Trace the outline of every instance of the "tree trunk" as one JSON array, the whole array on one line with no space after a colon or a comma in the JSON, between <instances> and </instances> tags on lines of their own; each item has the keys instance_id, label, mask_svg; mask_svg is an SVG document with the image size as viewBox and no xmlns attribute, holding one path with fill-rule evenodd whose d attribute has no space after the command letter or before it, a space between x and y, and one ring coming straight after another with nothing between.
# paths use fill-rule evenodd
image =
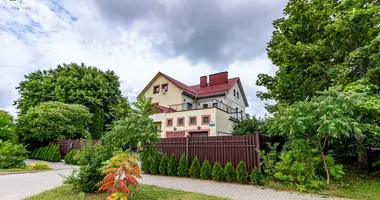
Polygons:
<instances>
[{"instance_id":1,"label":"tree trunk","mask_svg":"<svg viewBox=\"0 0 380 200\"><path fill-rule=\"evenodd\" d=\"M321 156L323 161L326 177L326 182L329 186L330 181L330 177L329 172L327 165L326 160L324 153L324 150L327 143L328 137L325 137L324 142L323 148L322 146L320 150L321 154Z\"/></svg>"}]
</instances>

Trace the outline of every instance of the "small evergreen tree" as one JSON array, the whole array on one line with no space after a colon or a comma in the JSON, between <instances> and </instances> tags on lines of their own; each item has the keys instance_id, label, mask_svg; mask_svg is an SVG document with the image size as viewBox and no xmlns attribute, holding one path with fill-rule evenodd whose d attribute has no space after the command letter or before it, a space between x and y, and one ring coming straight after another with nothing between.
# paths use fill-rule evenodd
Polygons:
<instances>
[{"instance_id":1,"label":"small evergreen tree","mask_svg":"<svg viewBox=\"0 0 380 200\"><path fill-rule=\"evenodd\" d=\"M205 159L202 165L202 167L200 173L200 178L203 179L211 179L212 177L212 173L211 166L208 160L206 159Z\"/></svg>"},{"instance_id":2,"label":"small evergreen tree","mask_svg":"<svg viewBox=\"0 0 380 200\"><path fill-rule=\"evenodd\" d=\"M224 178L224 173L223 169L220 164L221 163L216 162L213 167L212 170L212 179L216 181L222 181Z\"/></svg>"},{"instance_id":3,"label":"small evergreen tree","mask_svg":"<svg viewBox=\"0 0 380 200\"><path fill-rule=\"evenodd\" d=\"M200 176L200 164L197 156L195 156L192 162L189 172L189 176L192 178L199 178Z\"/></svg>"},{"instance_id":4,"label":"small evergreen tree","mask_svg":"<svg viewBox=\"0 0 380 200\"><path fill-rule=\"evenodd\" d=\"M176 174L177 170L177 162L176 158L174 154L172 154L169 161L167 168L167 174L172 176L176 176L177 172Z\"/></svg>"},{"instance_id":5,"label":"small evergreen tree","mask_svg":"<svg viewBox=\"0 0 380 200\"><path fill-rule=\"evenodd\" d=\"M236 169L236 180L240 183L247 183L248 181L248 175L245 163L243 162L245 161L240 161Z\"/></svg>"},{"instance_id":6,"label":"small evergreen tree","mask_svg":"<svg viewBox=\"0 0 380 200\"><path fill-rule=\"evenodd\" d=\"M179 165L177 171L177 175L181 177L185 177L188 176L188 160L186 158L185 154L182 154L181 159L180 157Z\"/></svg>"},{"instance_id":7,"label":"small evergreen tree","mask_svg":"<svg viewBox=\"0 0 380 200\"><path fill-rule=\"evenodd\" d=\"M262 173L255 167L252 171L250 176L251 180L251 183L255 185L262 185L262 184L264 177Z\"/></svg>"},{"instance_id":8,"label":"small evergreen tree","mask_svg":"<svg viewBox=\"0 0 380 200\"><path fill-rule=\"evenodd\" d=\"M231 182L235 180L235 170L231 162L227 162L227 163L224 169L224 175L225 179L227 182Z\"/></svg>"},{"instance_id":9,"label":"small evergreen tree","mask_svg":"<svg viewBox=\"0 0 380 200\"><path fill-rule=\"evenodd\" d=\"M159 170L159 168L160 160L158 156L154 156L151 160L150 166L149 170L151 174L158 174Z\"/></svg>"},{"instance_id":10,"label":"small evergreen tree","mask_svg":"<svg viewBox=\"0 0 380 200\"><path fill-rule=\"evenodd\" d=\"M169 160L166 154L165 153L161 159L160 165L159 168L159 173L162 175L167 175L167 172Z\"/></svg>"},{"instance_id":11,"label":"small evergreen tree","mask_svg":"<svg viewBox=\"0 0 380 200\"><path fill-rule=\"evenodd\" d=\"M142 168L141 168L143 172L149 174L150 172L150 158L144 158L146 159L142 159Z\"/></svg>"}]
</instances>

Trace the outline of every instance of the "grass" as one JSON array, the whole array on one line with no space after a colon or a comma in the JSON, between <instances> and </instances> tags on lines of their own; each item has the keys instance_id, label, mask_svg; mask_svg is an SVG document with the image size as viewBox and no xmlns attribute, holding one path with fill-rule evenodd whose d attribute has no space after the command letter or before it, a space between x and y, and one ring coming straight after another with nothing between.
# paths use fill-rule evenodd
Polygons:
<instances>
[{"instance_id":1,"label":"grass","mask_svg":"<svg viewBox=\"0 0 380 200\"><path fill-rule=\"evenodd\" d=\"M28 172L44 170L51 170L52 168L46 164L41 162L36 162L30 165L25 166L25 168L16 168L4 169L0 169L0 172Z\"/></svg>"},{"instance_id":2,"label":"grass","mask_svg":"<svg viewBox=\"0 0 380 200\"><path fill-rule=\"evenodd\" d=\"M210 196L197 193L194 193L171 189L161 188L155 186L145 185L140 184L138 191L135 192L131 200L147 200L145 199L154 200L201 200L199 199L206 200L227 200L224 198ZM103 193L99 194L85 194L74 190L72 185L65 185L46 191L35 196L30 197L24 200L52 200L50 199L59 200L75 200L79 199L90 200L104 200L107 194Z\"/></svg>"}]
</instances>

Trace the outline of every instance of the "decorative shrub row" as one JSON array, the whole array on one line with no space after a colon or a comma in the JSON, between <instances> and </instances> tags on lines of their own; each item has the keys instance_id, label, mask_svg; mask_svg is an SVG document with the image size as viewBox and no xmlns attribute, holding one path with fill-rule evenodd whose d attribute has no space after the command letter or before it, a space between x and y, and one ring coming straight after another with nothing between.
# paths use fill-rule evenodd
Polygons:
<instances>
[{"instance_id":1,"label":"decorative shrub row","mask_svg":"<svg viewBox=\"0 0 380 200\"><path fill-rule=\"evenodd\" d=\"M60 160L61 156L59 149L59 145L50 143L48 146L47 146L39 148L33 151L31 155L31 158L39 160L49 161L52 162L57 162Z\"/></svg>"},{"instance_id":2,"label":"decorative shrub row","mask_svg":"<svg viewBox=\"0 0 380 200\"><path fill-rule=\"evenodd\" d=\"M69 151L65 157L64 160L66 164L78 165L76 164L78 164L78 160L77 155L80 151L78 150L74 150L76 149Z\"/></svg>"},{"instance_id":3,"label":"decorative shrub row","mask_svg":"<svg viewBox=\"0 0 380 200\"><path fill-rule=\"evenodd\" d=\"M227 162L224 168L224 170L220 163L216 163L212 166L207 159L203 161L201 166L197 156L195 156L189 168L188 161L183 153L180 159L178 165L174 154L171 155L170 160L165 153L160 160L158 156L153 158L147 159L142 161L142 169L145 173L166 175L184 177L199 178L207 180L208 179L212 179L216 181L223 181L232 182L247 183L250 181L252 184L259 185L261 184L264 177L260 171L256 168L252 171L249 177L246 166L244 161L240 161L238 165L235 169L231 162Z\"/></svg>"}]
</instances>

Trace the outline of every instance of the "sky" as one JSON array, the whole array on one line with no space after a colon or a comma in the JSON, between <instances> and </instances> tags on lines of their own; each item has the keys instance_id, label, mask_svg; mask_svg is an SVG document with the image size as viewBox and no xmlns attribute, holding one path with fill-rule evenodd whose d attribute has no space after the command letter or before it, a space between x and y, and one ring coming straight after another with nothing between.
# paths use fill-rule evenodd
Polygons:
<instances>
[{"instance_id":1,"label":"sky","mask_svg":"<svg viewBox=\"0 0 380 200\"><path fill-rule=\"evenodd\" d=\"M225 71L229 71L229 77L240 77L250 106L246 111L252 115L264 116L266 112L264 106L266 102L256 98L256 92L266 89L255 85L259 73L274 74L277 69L266 56L266 44L270 40L273 29L272 21L281 17L287 0L111 0L52 0L0 0L0 110L9 111L13 116L18 112L12 104L18 97L16 88L26 75L37 70L55 68L58 64L74 62L94 66L104 70L113 70L120 77L122 93L132 101L159 70L164 73L188 85L199 84L199 76Z\"/></svg>"}]
</instances>

